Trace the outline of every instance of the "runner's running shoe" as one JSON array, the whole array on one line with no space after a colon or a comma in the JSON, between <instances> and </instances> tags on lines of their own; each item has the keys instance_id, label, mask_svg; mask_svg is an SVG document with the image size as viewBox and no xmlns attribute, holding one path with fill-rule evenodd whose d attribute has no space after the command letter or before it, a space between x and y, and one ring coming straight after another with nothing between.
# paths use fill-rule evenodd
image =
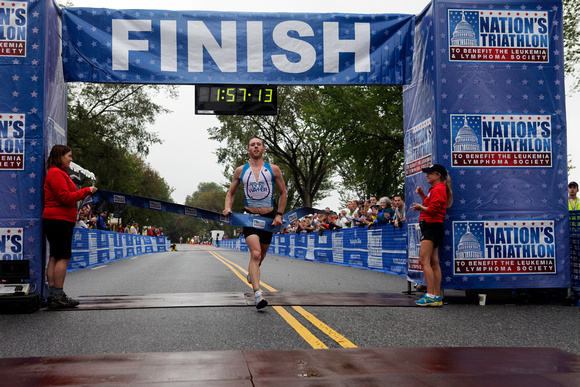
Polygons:
<instances>
[{"instance_id":1,"label":"runner's running shoe","mask_svg":"<svg viewBox=\"0 0 580 387\"><path fill-rule=\"evenodd\" d=\"M415 304L419 306L440 306L438 300L435 298L427 297L427 295L425 295L419 300L415 301Z\"/></svg>"},{"instance_id":2,"label":"runner's running shoe","mask_svg":"<svg viewBox=\"0 0 580 387\"><path fill-rule=\"evenodd\" d=\"M48 308L55 309L73 308L79 305L79 302L72 299L65 294L63 293L61 296L52 298L52 299L48 304Z\"/></svg>"},{"instance_id":3,"label":"runner's running shoe","mask_svg":"<svg viewBox=\"0 0 580 387\"><path fill-rule=\"evenodd\" d=\"M255 294L255 304L257 309L261 309L267 306L269 304L263 296L261 291L256 291Z\"/></svg>"},{"instance_id":4,"label":"runner's running shoe","mask_svg":"<svg viewBox=\"0 0 580 387\"><path fill-rule=\"evenodd\" d=\"M436 296L435 298L438 304L437 306L438 306L442 307L443 305L442 296Z\"/></svg>"}]
</instances>

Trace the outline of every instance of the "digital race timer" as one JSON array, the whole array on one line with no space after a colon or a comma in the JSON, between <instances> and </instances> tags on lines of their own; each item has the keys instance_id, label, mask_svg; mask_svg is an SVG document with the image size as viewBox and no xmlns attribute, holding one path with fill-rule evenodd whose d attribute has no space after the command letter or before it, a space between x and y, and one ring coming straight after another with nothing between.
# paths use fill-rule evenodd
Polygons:
<instances>
[{"instance_id":1,"label":"digital race timer","mask_svg":"<svg viewBox=\"0 0 580 387\"><path fill-rule=\"evenodd\" d=\"M277 90L276 86L245 85L195 85L195 114L222 115L276 115L277 111Z\"/></svg>"}]
</instances>

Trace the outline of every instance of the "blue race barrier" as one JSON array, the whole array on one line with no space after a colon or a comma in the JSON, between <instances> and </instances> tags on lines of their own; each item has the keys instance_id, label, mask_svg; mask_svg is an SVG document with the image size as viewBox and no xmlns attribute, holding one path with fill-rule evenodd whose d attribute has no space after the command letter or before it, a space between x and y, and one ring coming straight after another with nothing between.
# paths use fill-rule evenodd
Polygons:
<instances>
[{"instance_id":1,"label":"blue race barrier","mask_svg":"<svg viewBox=\"0 0 580 387\"><path fill-rule=\"evenodd\" d=\"M67 271L73 271L102 264L111 261L144 254L169 251L170 241L165 237L153 237L99 230L89 230L81 228L75 228L73 233L72 256Z\"/></svg>"},{"instance_id":2,"label":"blue race barrier","mask_svg":"<svg viewBox=\"0 0 580 387\"><path fill-rule=\"evenodd\" d=\"M570 211L569 214L570 236L571 270L571 286L575 296L576 305L580 306L580 211Z\"/></svg>"},{"instance_id":3,"label":"blue race barrier","mask_svg":"<svg viewBox=\"0 0 580 387\"><path fill-rule=\"evenodd\" d=\"M315 232L307 234L274 234L268 253L294 258L364 268L402 276L407 276L407 252L406 248L407 230L406 225L402 228L395 228L391 225L384 225L369 230L363 227L352 228L335 231L325 231L320 235ZM248 251L244 236L239 238L219 241L221 248L243 251Z\"/></svg>"}]
</instances>

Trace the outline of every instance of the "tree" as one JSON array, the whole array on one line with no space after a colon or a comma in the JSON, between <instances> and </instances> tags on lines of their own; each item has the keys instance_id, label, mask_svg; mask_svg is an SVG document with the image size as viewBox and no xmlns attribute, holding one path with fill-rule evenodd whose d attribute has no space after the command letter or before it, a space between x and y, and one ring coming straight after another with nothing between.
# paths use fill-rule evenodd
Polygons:
<instances>
[{"instance_id":1,"label":"tree","mask_svg":"<svg viewBox=\"0 0 580 387\"><path fill-rule=\"evenodd\" d=\"M69 137L73 137L83 150L94 154L102 150L93 148L99 142L122 148L131 153L147 156L151 144L161 142L156 133L146 131L146 125L154 123L158 115L171 111L154 102L151 98L162 90L166 90L172 98L177 95L173 87L149 86L145 85L103 84L83 83L81 84L70 84L68 95L69 106L68 119Z\"/></svg>"},{"instance_id":2,"label":"tree","mask_svg":"<svg viewBox=\"0 0 580 387\"><path fill-rule=\"evenodd\" d=\"M305 112L317 127L323 127L332 134L333 151L336 152L335 159L340 161L337 166L338 173L342 180L342 188L338 190L340 193L353 192L359 197L393 195L402 191L404 183L404 137L402 88L398 86L334 86L321 88L321 103L308 105Z\"/></svg>"},{"instance_id":3,"label":"tree","mask_svg":"<svg viewBox=\"0 0 580 387\"><path fill-rule=\"evenodd\" d=\"M179 240L180 236L186 240L195 236L210 237L210 230L219 229L224 230L227 235L234 235L235 228L223 223L218 223L211 221L183 215L174 218L168 228L170 236L172 240ZM185 204L189 206L201 208L213 211L220 212L224 209L224 205L226 193L225 188L216 183L210 182L203 182L198 185L197 189L193 194L186 197ZM240 212L243 211L243 202L241 202L242 208Z\"/></svg>"},{"instance_id":4,"label":"tree","mask_svg":"<svg viewBox=\"0 0 580 387\"><path fill-rule=\"evenodd\" d=\"M224 208L226 192L223 187L216 183L212 182L201 182L198 186L197 190L191 195L187 195L185 201L185 205L202 208L212 211L221 212Z\"/></svg>"},{"instance_id":5,"label":"tree","mask_svg":"<svg viewBox=\"0 0 580 387\"><path fill-rule=\"evenodd\" d=\"M103 84L71 84L69 89L68 132L68 144L72 149L75 162L94 173L97 178L97 186L102 189L155 198L160 200L171 201L172 188L143 159L148 153L150 144L161 142L157 135L146 130L147 124L153 123L158 115L170 111L152 101L153 96L162 90L166 90L172 98L176 96L175 89L168 87L137 85ZM142 224L154 225L167 221L167 215L152 211L127 207L125 220L134 220Z\"/></svg>"},{"instance_id":6,"label":"tree","mask_svg":"<svg viewBox=\"0 0 580 387\"><path fill-rule=\"evenodd\" d=\"M325 195L330 187L329 178L337 162L329 145L329 137L333 134L325 128L314 126L312 122L306 120L303 111L306 105L317 103L320 97L319 88L313 87L278 87L278 116L218 116L221 126L208 129L211 138L220 141L226 141L226 146L218 148L217 153L219 162L226 165L225 176L232 176L234 168L247 162L248 158L247 149L249 140L255 135L263 139L267 153L265 158L281 168L288 187L289 197L287 208L306 206L310 206Z\"/></svg>"},{"instance_id":7,"label":"tree","mask_svg":"<svg viewBox=\"0 0 580 387\"><path fill-rule=\"evenodd\" d=\"M577 0L563 0L563 8L564 12L563 21L564 46L565 50L565 73L573 79L572 90L576 91L580 89L580 76L579 74L580 68L579 64L580 60L580 2Z\"/></svg>"}]
</instances>

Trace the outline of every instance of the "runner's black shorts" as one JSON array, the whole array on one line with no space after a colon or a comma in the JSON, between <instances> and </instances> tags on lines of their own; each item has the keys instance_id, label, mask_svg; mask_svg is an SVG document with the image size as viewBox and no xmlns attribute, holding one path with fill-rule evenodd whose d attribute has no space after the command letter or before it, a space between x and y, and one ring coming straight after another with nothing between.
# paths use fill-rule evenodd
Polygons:
<instances>
[{"instance_id":1,"label":"runner's black shorts","mask_svg":"<svg viewBox=\"0 0 580 387\"><path fill-rule=\"evenodd\" d=\"M74 227L75 223L56 219L43 219L43 232L49 242L50 252L49 256L58 260L61 259L70 259L72 256L72 240Z\"/></svg>"},{"instance_id":2,"label":"runner's black shorts","mask_svg":"<svg viewBox=\"0 0 580 387\"><path fill-rule=\"evenodd\" d=\"M251 227L243 227L243 233L245 238L251 235L258 235L261 244L267 245L271 244L273 233L265 230ZM277 213L274 210L266 214L260 215L268 218L274 219Z\"/></svg>"},{"instance_id":3,"label":"runner's black shorts","mask_svg":"<svg viewBox=\"0 0 580 387\"><path fill-rule=\"evenodd\" d=\"M443 223L433 222L420 221L421 237L421 241L425 240L429 240L433 242L435 249L442 243L444 236L444 230Z\"/></svg>"}]
</instances>

